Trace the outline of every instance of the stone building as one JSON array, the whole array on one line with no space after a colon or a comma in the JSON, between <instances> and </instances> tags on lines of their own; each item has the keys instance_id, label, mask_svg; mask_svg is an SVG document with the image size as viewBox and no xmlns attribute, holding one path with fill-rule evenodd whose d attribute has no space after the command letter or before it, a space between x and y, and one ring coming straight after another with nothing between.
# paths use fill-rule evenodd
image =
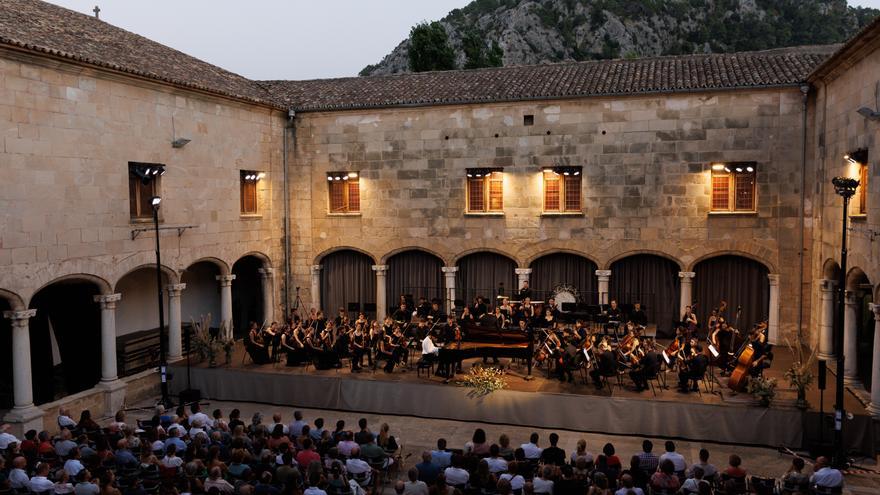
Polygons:
<instances>
[{"instance_id":1,"label":"stone building","mask_svg":"<svg viewBox=\"0 0 880 495\"><path fill-rule=\"evenodd\" d=\"M136 365L155 362L158 309L151 197L158 194L164 297L171 359L180 357L186 324L210 313L210 325L241 334L249 324L278 320L302 300L306 307L385 314L402 294L442 299L446 307L515 292L527 279L541 299L559 293L588 304L641 302L661 334L693 303L702 321L723 298L729 302L728 318L746 326L769 319L771 341L781 343L800 334L826 358L833 356L832 286L839 272L840 200L829 185L831 176L845 174L869 179L854 204L848 307L845 346L850 384L869 401L880 405L880 352L876 326L878 190L873 146L877 123L856 112L861 106L875 109L879 24L874 23L842 47L804 47L725 55L701 55L314 81L251 81L95 19L35 0L16 0L0 13L0 159L7 179L0 184L0 331L2 357L0 407L20 428L36 426L63 404L105 412L156 391L156 374ZM136 345L147 346L140 361L127 359Z\"/></svg>"}]
</instances>

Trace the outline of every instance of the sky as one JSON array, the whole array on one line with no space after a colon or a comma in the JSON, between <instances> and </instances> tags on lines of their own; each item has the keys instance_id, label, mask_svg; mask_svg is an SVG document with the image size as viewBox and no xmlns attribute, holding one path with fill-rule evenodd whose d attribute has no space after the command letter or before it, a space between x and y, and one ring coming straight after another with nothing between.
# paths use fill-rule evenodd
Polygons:
<instances>
[{"instance_id":1,"label":"sky","mask_svg":"<svg viewBox=\"0 0 880 495\"><path fill-rule=\"evenodd\" d=\"M469 0L141 0L49 0L55 4L91 15L96 4L100 6L100 19L251 79L306 79L355 76L365 66L379 61L409 35L410 28L421 21L441 19L450 11L468 4ZM850 0L850 4L880 9L880 0Z\"/></svg>"}]
</instances>

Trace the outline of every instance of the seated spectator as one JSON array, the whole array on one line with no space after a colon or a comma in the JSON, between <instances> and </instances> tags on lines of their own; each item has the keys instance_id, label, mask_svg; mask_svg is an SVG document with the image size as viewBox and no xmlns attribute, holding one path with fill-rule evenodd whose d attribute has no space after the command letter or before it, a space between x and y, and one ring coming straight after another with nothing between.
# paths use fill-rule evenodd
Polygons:
<instances>
[{"instance_id":1,"label":"seated spectator","mask_svg":"<svg viewBox=\"0 0 880 495\"><path fill-rule=\"evenodd\" d=\"M452 453L447 451L446 448L447 444L444 438L437 439L437 449L432 451L431 450L432 461L436 466L442 470L451 465Z\"/></svg>"},{"instance_id":2,"label":"seated spectator","mask_svg":"<svg viewBox=\"0 0 880 495\"><path fill-rule=\"evenodd\" d=\"M92 419L91 414L89 410L82 410L79 421L76 426L77 429L87 432L97 431L101 429L99 425Z\"/></svg>"},{"instance_id":3,"label":"seated spectator","mask_svg":"<svg viewBox=\"0 0 880 495\"><path fill-rule=\"evenodd\" d=\"M693 464L689 469L687 474L691 475L696 467L700 467L704 472L703 479L708 480L714 480L716 477L718 472L716 467L708 462L709 458L709 451L704 448L699 451L699 461Z\"/></svg>"},{"instance_id":4,"label":"seated spectator","mask_svg":"<svg viewBox=\"0 0 880 495\"><path fill-rule=\"evenodd\" d=\"M122 410L120 410L115 413L114 420L109 426L118 429L123 429L126 425L125 420L126 422L126 413Z\"/></svg>"},{"instance_id":5,"label":"seated spectator","mask_svg":"<svg viewBox=\"0 0 880 495\"><path fill-rule=\"evenodd\" d=\"M167 468L172 469L179 470L183 464L184 460L176 455L177 451L176 445L172 444L167 446L165 456L161 460L161 465Z\"/></svg>"},{"instance_id":6,"label":"seated spectator","mask_svg":"<svg viewBox=\"0 0 880 495\"><path fill-rule=\"evenodd\" d=\"M321 438L323 434L324 430L324 418L316 418L314 422L315 428L310 430L309 433L310 437L314 442L318 442Z\"/></svg>"},{"instance_id":7,"label":"seated spectator","mask_svg":"<svg viewBox=\"0 0 880 495\"><path fill-rule=\"evenodd\" d=\"M681 485L678 477L675 473L675 465L672 460L667 458L661 460L657 472L652 475L649 484L654 493L662 493L671 494L677 491Z\"/></svg>"},{"instance_id":8,"label":"seated spectator","mask_svg":"<svg viewBox=\"0 0 880 495\"><path fill-rule=\"evenodd\" d=\"M74 478L77 482L74 491L75 495L98 495L101 491L100 487L95 483L90 472L85 469L80 472L80 474Z\"/></svg>"},{"instance_id":9,"label":"seated spectator","mask_svg":"<svg viewBox=\"0 0 880 495\"><path fill-rule=\"evenodd\" d=\"M100 495L121 495L120 490L116 487L115 482L115 475L113 471L107 470L101 475L100 480Z\"/></svg>"},{"instance_id":10,"label":"seated spectator","mask_svg":"<svg viewBox=\"0 0 880 495\"><path fill-rule=\"evenodd\" d=\"M446 468L444 472L446 483L452 486L463 488L467 483L470 477L468 471L463 468L464 460L462 456L458 454L453 454L451 461L451 466Z\"/></svg>"},{"instance_id":11,"label":"seated spectator","mask_svg":"<svg viewBox=\"0 0 880 495\"><path fill-rule=\"evenodd\" d=\"M404 495L428 495L428 486L426 482L419 479L420 475L420 471L415 466L407 471L407 476L408 480L404 483L404 489L403 491Z\"/></svg>"},{"instance_id":12,"label":"seated spectator","mask_svg":"<svg viewBox=\"0 0 880 495\"><path fill-rule=\"evenodd\" d=\"M650 479L650 474L641 468L643 460L638 454L632 456L630 460L630 464L628 469L624 469L621 473L621 478L626 475L630 476L633 480L633 485L643 490L647 490L648 483Z\"/></svg>"},{"instance_id":13,"label":"seated spectator","mask_svg":"<svg viewBox=\"0 0 880 495\"><path fill-rule=\"evenodd\" d=\"M805 465L804 459L800 457L793 457L791 465L786 473L781 478L783 495L804 494L809 493L810 477L803 472Z\"/></svg>"},{"instance_id":14,"label":"seated spectator","mask_svg":"<svg viewBox=\"0 0 880 495\"><path fill-rule=\"evenodd\" d=\"M729 466L725 469L724 474L731 478L744 480L747 476L747 472L741 468L741 464L742 460L738 455L732 454L729 458Z\"/></svg>"},{"instance_id":15,"label":"seated spectator","mask_svg":"<svg viewBox=\"0 0 880 495\"><path fill-rule=\"evenodd\" d=\"M472 454L478 456L486 456L489 452L489 445L487 444L486 433L482 428L477 428L474 432L471 440L464 445L464 454Z\"/></svg>"},{"instance_id":16,"label":"seated spectator","mask_svg":"<svg viewBox=\"0 0 880 495\"><path fill-rule=\"evenodd\" d=\"M35 475L30 479L27 487L29 488L31 492L38 493L47 492L51 490L54 491L55 483L48 479L50 468L49 463L41 463L37 466Z\"/></svg>"},{"instance_id":17,"label":"seated spectator","mask_svg":"<svg viewBox=\"0 0 880 495\"><path fill-rule=\"evenodd\" d=\"M19 439L10 433L11 425L7 424L2 424L4 425L0 425L0 450L6 450L10 444L15 443L19 443Z\"/></svg>"},{"instance_id":18,"label":"seated spectator","mask_svg":"<svg viewBox=\"0 0 880 495\"><path fill-rule=\"evenodd\" d=\"M512 491L512 487L510 481L506 479L499 479L497 483L497 487L496 488L498 495L511 495Z\"/></svg>"},{"instance_id":19,"label":"seated spectator","mask_svg":"<svg viewBox=\"0 0 880 495\"><path fill-rule=\"evenodd\" d=\"M37 431L32 429L25 432L24 438L19 445L19 448L22 454L27 458L30 464L37 456Z\"/></svg>"},{"instance_id":20,"label":"seated spectator","mask_svg":"<svg viewBox=\"0 0 880 495\"><path fill-rule=\"evenodd\" d=\"M305 438L303 442L302 448L296 456L296 461L299 466L309 466L310 462L316 461L320 463L321 459L320 455L315 450L311 438Z\"/></svg>"},{"instance_id":21,"label":"seated spectator","mask_svg":"<svg viewBox=\"0 0 880 495\"><path fill-rule=\"evenodd\" d=\"M63 470L59 470L56 475L56 480L53 487L53 491L55 495L65 495L74 493L74 485L70 481L71 477Z\"/></svg>"},{"instance_id":22,"label":"seated spectator","mask_svg":"<svg viewBox=\"0 0 880 495\"><path fill-rule=\"evenodd\" d=\"M508 466L508 472L503 474L499 478L499 480L504 480L509 483L513 492L520 493L525 485L525 477L520 473L526 470L531 470L530 466L526 463L511 462Z\"/></svg>"},{"instance_id":23,"label":"seated spectator","mask_svg":"<svg viewBox=\"0 0 880 495\"><path fill-rule=\"evenodd\" d=\"M551 433L548 438L550 445L542 451L540 458L542 463L558 466L565 464L565 460L566 458L564 450L558 447L557 445L559 438L558 434L554 433Z\"/></svg>"},{"instance_id":24,"label":"seated spectator","mask_svg":"<svg viewBox=\"0 0 880 495\"><path fill-rule=\"evenodd\" d=\"M579 439L576 445L576 449L572 452L570 460L571 465L574 466L576 465L579 458L584 458L590 461L590 462L594 461L593 455L587 451L587 447L585 439Z\"/></svg>"},{"instance_id":25,"label":"seated spectator","mask_svg":"<svg viewBox=\"0 0 880 495\"><path fill-rule=\"evenodd\" d=\"M26 458L22 456L18 456L12 459L12 468L9 472L8 476L8 480L11 488L18 490L28 490L30 479L25 470L27 466Z\"/></svg>"},{"instance_id":26,"label":"seated spectator","mask_svg":"<svg viewBox=\"0 0 880 495\"><path fill-rule=\"evenodd\" d=\"M390 435L390 428L387 423L383 423L380 428L380 432L376 439L376 444L388 453L395 453L398 449L398 445L394 436Z\"/></svg>"},{"instance_id":27,"label":"seated spectator","mask_svg":"<svg viewBox=\"0 0 880 495\"><path fill-rule=\"evenodd\" d=\"M432 453L429 451L423 451L421 457L423 461L415 465L418 472L418 479L426 483L426 485L433 485L435 482L437 477L442 469L432 462Z\"/></svg>"},{"instance_id":28,"label":"seated spectator","mask_svg":"<svg viewBox=\"0 0 880 495\"><path fill-rule=\"evenodd\" d=\"M164 441L164 447L166 452L170 446L174 446L177 452L182 452L186 451L186 445L179 437L181 430L180 428L168 429L168 438Z\"/></svg>"},{"instance_id":29,"label":"seated spectator","mask_svg":"<svg viewBox=\"0 0 880 495\"><path fill-rule=\"evenodd\" d=\"M358 444L354 441L352 432L343 432L344 434L341 441L337 445L337 451L341 456L345 457L349 457L353 448L358 447Z\"/></svg>"},{"instance_id":30,"label":"seated spectator","mask_svg":"<svg viewBox=\"0 0 880 495\"><path fill-rule=\"evenodd\" d=\"M60 429L73 429L77 428L77 424L70 416L69 409L65 407L61 407L58 412L57 423Z\"/></svg>"},{"instance_id":31,"label":"seated spectator","mask_svg":"<svg viewBox=\"0 0 880 495\"><path fill-rule=\"evenodd\" d=\"M76 442L72 441L72 435L70 430L65 429L61 431L60 440L55 443L55 453L60 457L66 458L69 454L71 450L77 446Z\"/></svg>"},{"instance_id":32,"label":"seated spectator","mask_svg":"<svg viewBox=\"0 0 880 495\"><path fill-rule=\"evenodd\" d=\"M272 450L278 450L281 444L287 444L289 448L292 444L292 443L289 437L284 432L285 427L280 423L275 423L272 429L268 443L268 448Z\"/></svg>"},{"instance_id":33,"label":"seated spectator","mask_svg":"<svg viewBox=\"0 0 880 495\"><path fill-rule=\"evenodd\" d=\"M361 456L365 458L371 465L380 465L384 467L390 466L393 462L393 459L387 454L385 450L377 445L374 440L371 440L367 443L360 446L360 450Z\"/></svg>"},{"instance_id":34,"label":"seated spectator","mask_svg":"<svg viewBox=\"0 0 880 495\"><path fill-rule=\"evenodd\" d=\"M139 461L129 449L129 444L127 439L120 439L117 443L117 449L114 455L116 465L120 467L136 467Z\"/></svg>"},{"instance_id":35,"label":"seated spectator","mask_svg":"<svg viewBox=\"0 0 880 495\"><path fill-rule=\"evenodd\" d=\"M533 493L538 494L553 494L554 482L553 483L554 469L551 465L545 465L540 471L538 476L535 477L532 482L533 488Z\"/></svg>"},{"instance_id":36,"label":"seated spectator","mask_svg":"<svg viewBox=\"0 0 880 495\"><path fill-rule=\"evenodd\" d=\"M37 452L39 456L48 456L55 455L55 449L51 441L51 437L47 431L41 431L37 437L38 444L37 448Z\"/></svg>"},{"instance_id":37,"label":"seated spectator","mask_svg":"<svg viewBox=\"0 0 880 495\"><path fill-rule=\"evenodd\" d=\"M816 459L814 466L814 474L810 479L810 483L820 489L833 490L844 488L844 481L842 473L838 470L830 466L829 461L827 457L822 456Z\"/></svg>"},{"instance_id":38,"label":"seated spectator","mask_svg":"<svg viewBox=\"0 0 880 495\"><path fill-rule=\"evenodd\" d=\"M73 447L69 452L69 458L64 464L63 468L71 477L75 477L81 471L85 468L84 467L80 459L80 452L77 447Z\"/></svg>"},{"instance_id":39,"label":"seated spectator","mask_svg":"<svg viewBox=\"0 0 880 495\"><path fill-rule=\"evenodd\" d=\"M254 487L254 495L281 495L281 491L277 487L273 485L273 475L271 471L266 471L261 474L258 482ZM318 495L318 492L310 492L314 495ZM326 495L325 491L322 495Z\"/></svg>"},{"instance_id":40,"label":"seated spectator","mask_svg":"<svg viewBox=\"0 0 880 495\"><path fill-rule=\"evenodd\" d=\"M628 495L632 494L637 495L644 495L643 489L635 486L633 477L628 474L623 474L620 481L621 486L615 493L615 495Z\"/></svg>"},{"instance_id":41,"label":"seated spectator","mask_svg":"<svg viewBox=\"0 0 880 495\"><path fill-rule=\"evenodd\" d=\"M372 473L373 471L370 465L360 457L360 447L356 447L351 451L351 456L345 463L346 472L350 474L358 483L359 486L364 487L369 486L372 481Z\"/></svg>"},{"instance_id":42,"label":"seated spectator","mask_svg":"<svg viewBox=\"0 0 880 495\"><path fill-rule=\"evenodd\" d=\"M507 471L508 467L508 463L500 454L500 447L496 444L491 444L489 451L489 456L486 460L490 473L497 475L498 474Z\"/></svg>"},{"instance_id":43,"label":"seated spectator","mask_svg":"<svg viewBox=\"0 0 880 495\"><path fill-rule=\"evenodd\" d=\"M234 431L237 426L245 427L246 426L240 417L240 410L236 408L230 412L229 417L229 427L230 431Z\"/></svg>"},{"instance_id":44,"label":"seated spectator","mask_svg":"<svg viewBox=\"0 0 880 495\"><path fill-rule=\"evenodd\" d=\"M338 443L344 440L348 432L345 429L345 420L338 420L335 429L332 433L332 438L335 443Z\"/></svg>"},{"instance_id":45,"label":"seated spectator","mask_svg":"<svg viewBox=\"0 0 880 495\"><path fill-rule=\"evenodd\" d=\"M676 448L674 442L666 440L665 445L666 452L660 456L659 461L661 463L665 460L669 460L673 463L674 471L679 477L680 479L684 478L684 474L687 468L687 464L685 458L680 453L676 452Z\"/></svg>"},{"instance_id":46,"label":"seated spectator","mask_svg":"<svg viewBox=\"0 0 880 495\"><path fill-rule=\"evenodd\" d=\"M686 479L684 483L682 483L681 490L685 495L695 494L699 493L699 487L700 483L703 479L704 474L703 469L698 466L694 468L690 478Z\"/></svg>"},{"instance_id":47,"label":"seated spectator","mask_svg":"<svg viewBox=\"0 0 880 495\"><path fill-rule=\"evenodd\" d=\"M554 483L554 492L560 494L581 494L586 492L588 488L588 485L586 480L575 475L574 468L570 465L563 465L560 469L561 475Z\"/></svg>"},{"instance_id":48,"label":"seated spectator","mask_svg":"<svg viewBox=\"0 0 880 495\"><path fill-rule=\"evenodd\" d=\"M360 418L358 422L359 430L354 437L354 441L360 445L364 445L373 439L374 435L370 431L367 426L368 424L366 418Z\"/></svg>"},{"instance_id":49,"label":"seated spectator","mask_svg":"<svg viewBox=\"0 0 880 495\"><path fill-rule=\"evenodd\" d=\"M538 460L541 456L543 450L538 445L539 440L539 436L537 432L533 432L530 436L529 443L524 443L519 447L523 449L526 459L533 460Z\"/></svg>"},{"instance_id":50,"label":"seated spectator","mask_svg":"<svg viewBox=\"0 0 880 495\"><path fill-rule=\"evenodd\" d=\"M652 452L653 448L653 443L649 440L645 439L642 444L643 449L641 453L637 454L639 458L639 465L642 470L647 473L653 473L656 471L659 464L659 458Z\"/></svg>"},{"instance_id":51,"label":"seated spectator","mask_svg":"<svg viewBox=\"0 0 880 495\"><path fill-rule=\"evenodd\" d=\"M273 423L268 426L268 430L271 432L275 431L276 426L282 426L282 435L289 435L289 427L282 423L282 414L279 412L275 412L272 417Z\"/></svg>"},{"instance_id":52,"label":"seated spectator","mask_svg":"<svg viewBox=\"0 0 880 495\"><path fill-rule=\"evenodd\" d=\"M502 434L499 438L499 453L505 460L510 461L514 459L514 449L511 448L510 444L510 440L507 434Z\"/></svg>"}]
</instances>

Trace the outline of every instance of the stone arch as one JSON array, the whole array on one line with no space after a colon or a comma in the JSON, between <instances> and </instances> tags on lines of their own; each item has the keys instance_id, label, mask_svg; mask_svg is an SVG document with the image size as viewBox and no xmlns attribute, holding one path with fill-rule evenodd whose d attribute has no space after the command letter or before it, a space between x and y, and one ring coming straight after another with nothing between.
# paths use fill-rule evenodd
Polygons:
<instances>
[{"instance_id":1,"label":"stone arch","mask_svg":"<svg viewBox=\"0 0 880 495\"><path fill-rule=\"evenodd\" d=\"M0 299L3 299L7 301L9 306L12 311L19 311L25 309L23 298L16 293L4 289L0 289Z\"/></svg>"},{"instance_id":2,"label":"stone arch","mask_svg":"<svg viewBox=\"0 0 880 495\"><path fill-rule=\"evenodd\" d=\"M601 266L596 258L582 251L566 248L552 248L539 251L525 258L525 267L530 267L534 261L546 256L556 254L569 254L579 256L593 262L597 267Z\"/></svg>"},{"instance_id":3,"label":"stone arch","mask_svg":"<svg viewBox=\"0 0 880 495\"><path fill-rule=\"evenodd\" d=\"M272 263L270 257L264 253L259 251L249 251L237 257L236 260L229 266L232 266L239 261L244 258L250 256L259 259L263 264L263 268L272 268Z\"/></svg>"},{"instance_id":4,"label":"stone arch","mask_svg":"<svg viewBox=\"0 0 880 495\"><path fill-rule=\"evenodd\" d=\"M73 273L70 274L59 276L42 285L34 291L31 297L28 301L28 305L35 295L45 288L60 282L71 281L80 281L89 282L95 285L98 289L100 294L112 294L112 286L105 278L95 275L87 273Z\"/></svg>"},{"instance_id":5,"label":"stone arch","mask_svg":"<svg viewBox=\"0 0 880 495\"><path fill-rule=\"evenodd\" d=\"M739 250L715 250L698 257L688 264L688 269L685 271L694 271L694 268L700 263L709 259L725 255L739 256L741 257L750 259L764 266L770 274L778 273L774 264L759 256L751 253Z\"/></svg>"},{"instance_id":6,"label":"stone arch","mask_svg":"<svg viewBox=\"0 0 880 495\"><path fill-rule=\"evenodd\" d=\"M846 290L849 291L860 289L859 285L869 285L870 281L866 273L860 267L855 266L849 270L846 277Z\"/></svg>"},{"instance_id":7,"label":"stone arch","mask_svg":"<svg viewBox=\"0 0 880 495\"><path fill-rule=\"evenodd\" d=\"M443 300L445 296L444 289L444 275L441 268L446 266L444 258L433 251L419 247L413 247L393 251L385 256L382 264L388 266L385 281L385 288L389 314L396 310L399 305L400 297L404 296L410 306L415 307L419 298L424 297L428 301L435 299Z\"/></svg>"},{"instance_id":8,"label":"stone arch","mask_svg":"<svg viewBox=\"0 0 880 495\"><path fill-rule=\"evenodd\" d=\"M822 270L822 274L824 279L828 280L832 280L836 281L839 280L840 271L840 267L836 260L829 258L823 263Z\"/></svg>"},{"instance_id":9,"label":"stone arch","mask_svg":"<svg viewBox=\"0 0 880 495\"><path fill-rule=\"evenodd\" d=\"M269 267L268 257L258 252L253 252L240 256L232 265L231 273L235 276L231 283L232 325L233 335L237 338L244 337L252 321L260 326L270 323L273 315L267 313L265 301L272 294L267 294L264 285L261 270Z\"/></svg>"},{"instance_id":10,"label":"stone arch","mask_svg":"<svg viewBox=\"0 0 880 495\"><path fill-rule=\"evenodd\" d=\"M354 251L362 254L370 258L375 265L377 258L375 255L364 249L359 248L351 246L336 246L323 251L317 255L314 259L314 265L320 265L322 260L327 256L336 252L343 251Z\"/></svg>"},{"instance_id":11,"label":"stone arch","mask_svg":"<svg viewBox=\"0 0 880 495\"><path fill-rule=\"evenodd\" d=\"M636 250L632 250L620 253L607 260L604 266L604 269L610 269L612 265L616 262L629 257L637 255L652 255L667 259L675 263L681 270L685 265L683 262L671 254L658 250L638 249Z\"/></svg>"},{"instance_id":12,"label":"stone arch","mask_svg":"<svg viewBox=\"0 0 880 495\"><path fill-rule=\"evenodd\" d=\"M484 252L485 253L492 253L501 255L513 261L518 267L522 265L518 257L511 253L510 252L492 247L475 247L477 248L468 249L457 254L452 260L453 266L458 265L462 259L472 254Z\"/></svg>"},{"instance_id":13,"label":"stone arch","mask_svg":"<svg viewBox=\"0 0 880 495\"><path fill-rule=\"evenodd\" d=\"M205 262L213 264L217 266L219 270L221 275L228 275L230 272L230 265L225 261L219 258L213 257L202 257L192 261L188 263L183 271L196 264L200 263Z\"/></svg>"},{"instance_id":14,"label":"stone arch","mask_svg":"<svg viewBox=\"0 0 880 495\"><path fill-rule=\"evenodd\" d=\"M113 290L118 292L119 282L136 271L146 269L155 269L155 264L143 264L134 267L126 271L124 274L117 278L113 285ZM179 275L175 270L164 264L160 267L163 274L167 279L167 284L175 284L179 283Z\"/></svg>"},{"instance_id":15,"label":"stone arch","mask_svg":"<svg viewBox=\"0 0 880 495\"><path fill-rule=\"evenodd\" d=\"M417 245L409 245L390 250L382 256L381 256L379 264L387 264L389 259L398 254L409 251L420 251L432 255L441 260L444 266L448 266L446 257L433 249Z\"/></svg>"}]
</instances>

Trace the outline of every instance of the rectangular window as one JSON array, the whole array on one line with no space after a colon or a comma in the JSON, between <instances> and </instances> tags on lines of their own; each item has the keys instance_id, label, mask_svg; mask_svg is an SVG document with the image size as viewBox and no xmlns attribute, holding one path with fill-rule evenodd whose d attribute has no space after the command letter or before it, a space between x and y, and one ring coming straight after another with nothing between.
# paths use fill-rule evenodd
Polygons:
<instances>
[{"instance_id":1,"label":"rectangular window","mask_svg":"<svg viewBox=\"0 0 880 495\"><path fill-rule=\"evenodd\" d=\"M240 173L240 213L243 215L254 215L258 214L258 200L257 183L265 176L262 172L243 170Z\"/></svg>"},{"instance_id":2,"label":"rectangular window","mask_svg":"<svg viewBox=\"0 0 880 495\"><path fill-rule=\"evenodd\" d=\"M356 213L360 212L359 174L355 172L332 172L327 175L329 190L329 207L330 213Z\"/></svg>"},{"instance_id":3,"label":"rectangular window","mask_svg":"<svg viewBox=\"0 0 880 495\"><path fill-rule=\"evenodd\" d=\"M754 163L729 163L727 164L713 164L711 175L711 212L754 212L756 208L756 167Z\"/></svg>"},{"instance_id":4,"label":"rectangular window","mask_svg":"<svg viewBox=\"0 0 880 495\"><path fill-rule=\"evenodd\" d=\"M503 212L503 173L502 169L468 169L467 174L467 212L476 213L496 213Z\"/></svg>"},{"instance_id":5,"label":"rectangular window","mask_svg":"<svg viewBox=\"0 0 880 495\"><path fill-rule=\"evenodd\" d=\"M157 164L133 162L128 162L130 219L135 220L144 220L152 218L152 206L151 202L153 197L158 196L160 178L165 172L165 167L161 164Z\"/></svg>"},{"instance_id":6,"label":"rectangular window","mask_svg":"<svg viewBox=\"0 0 880 495\"><path fill-rule=\"evenodd\" d=\"M581 167L554 167L556 168L543 170L544 200L544 212L551 213L581 213Z\"/></svg>"},{"instance_id":7,"label":"rectangular window","mask_svg":"<svg viewBox=\"0 0 880 495\"><path fill-rule=\"evenodd\" d=\"M859 185L857 188L857 200L855 206L856 206L855 210L858 215L867 215L868 178L868 165L863 163L859 165Z\"/></svg>"}]
</instances>

